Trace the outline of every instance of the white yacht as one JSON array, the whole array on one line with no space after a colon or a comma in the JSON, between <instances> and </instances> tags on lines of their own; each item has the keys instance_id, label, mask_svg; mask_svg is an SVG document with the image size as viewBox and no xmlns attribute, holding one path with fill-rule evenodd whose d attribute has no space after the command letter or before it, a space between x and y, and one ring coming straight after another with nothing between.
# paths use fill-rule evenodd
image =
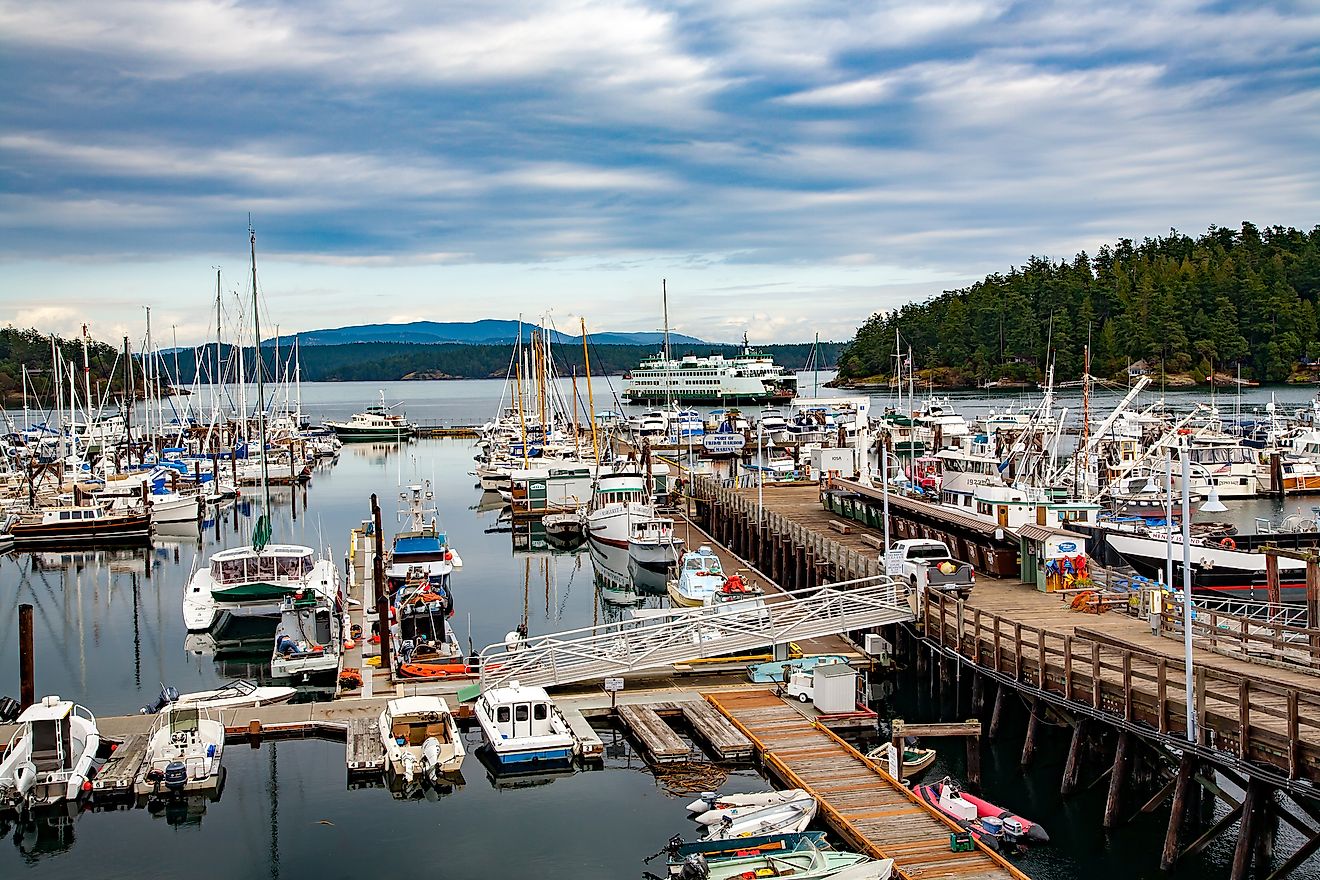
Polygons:
<instances>
[{"instance_id":1,"label":"white yacht","mask_svg":"<svg viewBox=\"0 0 1320 880\"><path fill-rule=\"evenodd\" d=\"M571 761L577 742L567 721L543 688L521 685L515 680L505 687L493 688L482 693L476 702L474 712L487 746L501 764L520 764L534 762L562 762Z\"/></svg>"},{"instance_id":2,"label":"white yacht","mask_svg":"<svg viewBox=\"0 0 1320 880\"><path fill-rule=\"evenodd\" d=\"M27 709L15 720L19 728L0 759L0 805L22 810L55 804L61 801L77 801L84 793L84 786L97 768L101 738L93 714L80 705L51 694Z\"/></svg>"},{"instance_id":3,"label":"white yacht","mask_svg":"<svg viewBox=\"0 0 1320 880\"><path fill-rule=\"evenodd\" d=\"M276 613L285 597L301 592L333 599L339 594L339 575L336 566L328 560L317 558L314 549L305 546L270 544L259 550L250 545L221 551L211 557L208 565L194 572L185 590L182 617L189 632L199 632L209 630L222 613L245 615L267 615Z\"/></svg>"},{"instance_id":4,"label":"white yacht","mask_svg":"<svg viewBox=\"0 0 1320 880\"><path fill-rule=\"evenodd\" d=\"M399 440L408 439L416 433L416 426L407 420L404 414L392 412L400 404L386 405L382 389L380 405L368 407L365 411L356 413L347 421L328 421L324 424L329 428L342 440Z\"/></svg>"}]
</instances>

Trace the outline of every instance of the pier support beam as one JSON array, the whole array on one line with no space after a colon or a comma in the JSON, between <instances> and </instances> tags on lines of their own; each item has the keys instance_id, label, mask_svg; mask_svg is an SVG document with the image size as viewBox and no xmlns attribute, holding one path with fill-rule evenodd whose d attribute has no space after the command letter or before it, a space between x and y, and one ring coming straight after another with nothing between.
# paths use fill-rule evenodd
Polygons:
<instances>
[{"instance_id":1,"label":"pier support beam","mask_svg":"<svg viewBox=\"0 0 1320 880\"><path fill-rule=\"evenodd\" d=\"M1121 799L1123 787L1126 783L1129 772L1132 735L1126 731L1120 731L1115 749L1115 756L1109 780L1109 786L1103 821L1103 828L1110 829L1117 827L1120 820Z\"/></svg>"},{"instance_id":2,"label":"pier support beam","mask_svg":"<svg viewBox=\"0 0 1320 880\"><path fill-rule=\"evenodd\" d=\"M1231 880L1246 880L1250 873L1253 853L1256 848L1257 831L1260 824L1260 814L1268 795L1264 785L1254 780L1249 780L1242 808L1242 816L1230 873Z\"/></svg>"},{"instance_id":3,"label":"pier support beam","mask_svg":"<svg viewBox=\"0 0 1320 880\"><path fill-rule=\"evenodd\" d=\"M1003 708L1006 696L1004 685L1001 684L996 686L996 694L992 711L988 735L989 741L993 743L997 740L1002 720Z\"/></svg>"},{"instance_id":4,"label":"pier support beam","mask_svg":"<svg viewBox=\"0 0 1320 880\"><path fill-rule=\"evenodd\" d=\"M1178 773L1174 784L1172 806L1161 858L1161 870L1167 871L1172 869L1179 855L1179 847L1180 833L1183 826L1189 791L1194 784L1193 776L1197 761L1190 756L1184 756L1180 762Z\"/></svg>"},{"instance_id":5,"label":"pier support beam","mask_svg":"<svg viewBox=\"0 0 1320 880\"><path fill-rule=\"evenodd\" d=\"M1024 771L1028 769L1032 762L1036 748L1036 743L1040 727L1040 714L1042 710L1037 699L1032 701L1027 729L1020 761L1020 768Z\"/></svg>"},{"instance_id":6,"label":"pier support beam","mask_svg":"<svg viewBox=\"0 0 1320 880\"><path fill-rule=\"evenodd\" d=\"M1080 718L1074 728L1060 789L1060 793L1066 797L1077 791L1081 767L1083 750L1087 738L1088 726L1086 718Z\"/></svg>"},{"instance_id":7,"label":"pier support beam","mask_svg":"<svg viewBox=\"0 0 1320 880\"><path fill-rule=\"evenodd\" d=\"M19 661L20 683L20 709L26 709L35 703L35 667L34 646L33 605L25 603L19 605Z\"/></svg>"}]
</instances>

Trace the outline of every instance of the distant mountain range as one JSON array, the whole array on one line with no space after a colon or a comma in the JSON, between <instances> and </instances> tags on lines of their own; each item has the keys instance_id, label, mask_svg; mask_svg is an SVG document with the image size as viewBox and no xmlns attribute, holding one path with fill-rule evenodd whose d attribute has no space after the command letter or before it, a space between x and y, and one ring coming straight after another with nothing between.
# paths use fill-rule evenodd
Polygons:
<instances>
[{"instance_id":1,"label":"distant mountain range","mask_svg":"<svg viewBox=\"0 0 1320 880\"><path fill-rule=\"evenodd\" d=\"M398 324L367 324L298 333L297 337L301 346L317 346L362 343L385 343L503 345L512 344L519 336L519 321L486 319L472 322L446 322L420 321ZM612 333L603 332L588 334L593 345L659 345L663 339L663 332ZM690 336L670 332L671 346L714 344ZM550 341L560 344L580 343L582 338L553 330L545 330ZM543 328L533 324L521 324L523 341L531 340L531 334ZM291 344L294 337L286 336L280 340L281 347ZM269 339L262 344L273 346L277 340Z\"/></svg>"}]
</instances>

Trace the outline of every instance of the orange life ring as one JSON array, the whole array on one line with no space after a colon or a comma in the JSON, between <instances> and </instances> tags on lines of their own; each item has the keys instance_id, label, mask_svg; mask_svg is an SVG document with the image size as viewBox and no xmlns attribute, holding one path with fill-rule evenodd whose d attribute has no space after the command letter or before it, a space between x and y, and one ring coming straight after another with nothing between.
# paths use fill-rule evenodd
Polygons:
<instances>
[{"instance_id":1,"label":"orange life ring","mask_svg":"<svg viewBox=\"0 0 1320 880\"><path fill-rule=\"evenodd\" d=\"M1219 547L1229 550L1235 550L1237 546L1233 538L1225 536L1219 543Z\"/></svg>"}]
</instances>

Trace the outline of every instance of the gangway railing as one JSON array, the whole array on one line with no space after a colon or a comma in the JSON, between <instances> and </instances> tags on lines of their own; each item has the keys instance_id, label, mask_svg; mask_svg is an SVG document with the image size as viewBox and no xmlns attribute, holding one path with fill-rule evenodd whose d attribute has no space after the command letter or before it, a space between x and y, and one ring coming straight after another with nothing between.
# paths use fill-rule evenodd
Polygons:
<instances>
[{"instance_id":1,"label":"gangway railing","mask_svg":"<svg viewBox=\"0 0 1320 880\"><path fill-rule=\"evenodd\" d=\"M512 644L503 643L487 646L481 653L481 682L483 689L516 680L521 684L548 686L614 676L668 666L685 660L710 658L913 620L907 584L883 575L803 590L688 609L673 608L671 613L539 636Z\"/></svg>"}]
</instances>

